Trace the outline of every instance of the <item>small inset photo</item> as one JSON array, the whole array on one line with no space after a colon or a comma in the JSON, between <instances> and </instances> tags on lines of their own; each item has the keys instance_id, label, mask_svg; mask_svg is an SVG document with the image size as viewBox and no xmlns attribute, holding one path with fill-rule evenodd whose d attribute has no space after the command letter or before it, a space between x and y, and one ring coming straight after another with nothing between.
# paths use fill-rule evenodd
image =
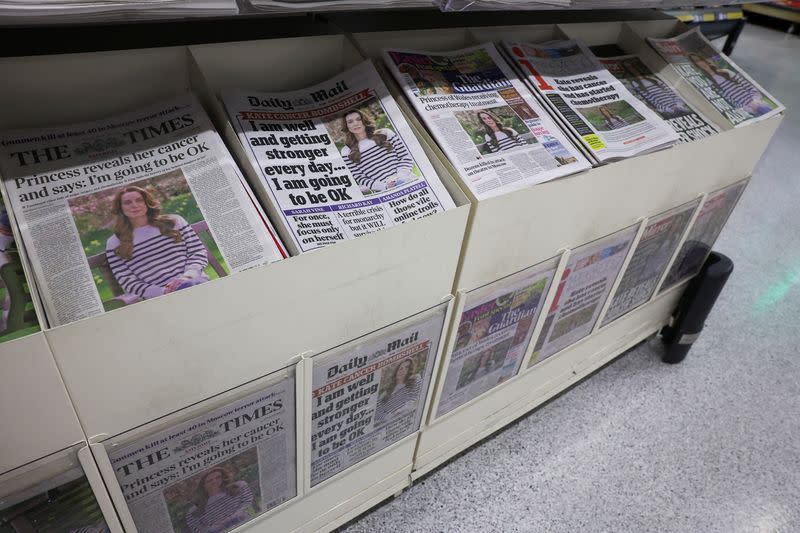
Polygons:
<instances>
[{"instance_id":1,"label":"small inset photo","mask_svg":"<svg viewBox=\"0 0 800 533\"><path fill-rule=\"evenodd\" d=\"M539 142L517 113L508 105L484 109L454 112L455 117L482 155L487 155L520 148Z\"/></svg>"},{"instance_id":2,"label":"small inset photo","mask_svg":"<svg viewBox=\"0 0 800 533\"><path fill-rule=\"evenodd\" d=\"M397 133L388 115L381 105L378 99L373 97L360 104L341 113L327 118L324 123L329 134L351 174L364 195L368 196L410 184L421 177L421 173L404 141Z\"/></svg>"},{"instance_id":3,"label":"small inset photo","mask_svg":"<svg viewBox=\"0 0 800 533\"><path fill-rule=\"evenodd\" d=\"M626 127L645 120L627 101L618 101L591 107L577 108L580 113L593 127L596 131L609 131Z\"/></svg>"},{"instance_id":4,"label":"small inset photo","mask_svg":"<svg viewBox=\"0 0 800 533\"><path fill-rule=\"evenodd\" d=\"M69 199L70 211L76 226L104 308L110 310L135 302L191 287L228 274L229 269L224 260L181 170L176 170L161 175Z\"/></svg>"},{"instance_id":5,"label":"small inset photo","mask_svg":"<svg viewBox=\"0 0 800 533\"><path fill-rule=\"evenodd\" d=\"M163 495L175 533L223 533L249 521L260 513L260 492L257 448L254 446L245 451L164 489Z\"/></svg>"}]
</instances>

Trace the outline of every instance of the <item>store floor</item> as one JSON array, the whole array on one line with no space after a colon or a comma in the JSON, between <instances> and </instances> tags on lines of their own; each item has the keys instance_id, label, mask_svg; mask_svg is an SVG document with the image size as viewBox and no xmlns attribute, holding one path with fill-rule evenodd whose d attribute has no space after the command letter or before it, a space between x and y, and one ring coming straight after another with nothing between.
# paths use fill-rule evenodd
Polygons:
<instances>
[{"instance_id":1,"label":"store floor","mask_svg":"<svg viewBox=\"0 0 800 533\"><path fill-rule=\"evenodd\" d=\"M657 340L646 341L571 390L428 475L405 492L342 528L346 533L463 532L576 532L580 531L649 532L800 532L800 187L800 39L761 27L747 26L732 57L790 110L756 171L755 176L715 247L735 260L735 271L706 324L706 329L682 364L671 366L660 362L661 347Z\"/></svg>"}]
</instances>

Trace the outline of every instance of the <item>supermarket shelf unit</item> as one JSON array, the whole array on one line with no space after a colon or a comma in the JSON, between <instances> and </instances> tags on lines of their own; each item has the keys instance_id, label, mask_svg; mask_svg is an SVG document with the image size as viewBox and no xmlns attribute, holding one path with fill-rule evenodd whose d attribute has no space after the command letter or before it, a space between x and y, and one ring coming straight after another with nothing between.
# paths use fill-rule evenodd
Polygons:
<instances>
[{"instance_id":1,"label":"supermarket shelf unit","mask_svg":"<svg viewBox=\"0 0 800 533\"><path fill-rule=\"evenodd\" d=\"M136 531L108 459L109 448L232 401L282 371L296 378L298 496L235 531L329 531L408 486L415 479L575 383L667 323L681 290L671 290L528 370L529 349L519 375L444 416L433 416L438 394L432 391L422 429L316 487L310 487L304 451L310 437L305 419L310 411L310 357L436 306L448 305L450 333L440 344L435 392L440 389L465 293L553 257L561 256L558 277L570 250L623 228L646 224L647 218L748 177L781 121L777 117L700 140L479 202L463 193L449 165L416 120L409 118L420 140L459 207L444 213L157 299L53 329L0 346L1 371L3 428L38 421L19 429L0 457L0 472L9 472L88 440L97 466L81 452L96 482L101 471L126 532ZM0 97L16 104L0 110L0 130L94 119L154 102L187 90L195 90L259 196L265 195L215 95L222 88L245 88L274 91L302 88L326 79L389 46L443 51L501 38L582 37L591 45L616 43L628 52L641 52L652 68L671 78L685 97L722 126L722 118L691 89L673 78L663 62L645 47L642 37L673 35L683 28L673 20L528 26L454 27L423 30L368 32L161 48L2 59ZM555 282L544 302L545 308L554 297ZM531 343L542 328L543 312ZM53 419L41 424L43 411Z\"/></svg>"}]
</instances>

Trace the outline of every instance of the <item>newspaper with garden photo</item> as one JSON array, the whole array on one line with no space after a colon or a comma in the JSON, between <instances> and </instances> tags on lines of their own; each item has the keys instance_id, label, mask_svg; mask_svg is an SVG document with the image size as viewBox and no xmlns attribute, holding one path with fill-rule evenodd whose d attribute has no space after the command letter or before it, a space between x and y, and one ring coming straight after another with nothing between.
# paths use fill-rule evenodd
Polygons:
<instances>
[{"instance_id":1,"label":"newspaper with garden photo","mask_svg":"<svg viewBox=\"0 0 800 533\"><path fill-rule=\"evenodd\" d=\"M585 170L591 165L512 71L493 44L489 43L465 49L447 52L435 52L393 49L384 51L384 60L427 127L476 199L487 198Z\"/></svg>"},{"instance_id":2,"label":"newspaper with garden photo","mask_svg":"<svg viewBox=\"0 0 800 533\"><path fill-rule=\"evenodd\" d=\"M677 141L678 135L665 121L635 97L601 64L584 43L578 40L561 40L542 43L503 42L505 49L522 73L532 90L537 91L555 114L561 117L573 136L579 140L598 162L607 162L669 147Z\"/></svg>"},{"instance_id":3,"label":"newspaper with garden photo","mask_svg":"<svg viewBox=\"0 0 800 533\"><path fill-rule=\"evenodd\" d=\"M139 533L224 533L272 509L297 495L295 387L295 377L283 370L282 375L242 398L128 443L106 447L110 461L131 515Z\"/></svg>"},{"instance_id":4,"label":"newspaper with garden photo","mask_svg":"<svg viewBox=\"0 0 800 533\"><path fill-rule=\"evenodd\" d=\"M310 435L310 477L312 487L417 431L420 426L446 316L447 305L443 304L359 340L349 343L313 358Z\"/></svg>"},{"instance_id":5,"label":"newspaper with garden photo","mask_svg":"<svg viewBox=\"0 0 800 533\"><path fill-rule=\"evenodd\" d=\"M637 55L624 55L623 56L599 58L600 62L618 79L622 82L629 91L670 125L679 136L678 143L689 142L712 135L718 132L718 128L707 118L687 102L675 90L666 80L651 71Z\"/></svg>"},{"instance_id":6,"label":"newspaper with garden photo","mask_svg":"<svg viewBox=\"0 0 800 533\"><path fill-rule=\"evenodd\" d=\"M558 257L468 293L456 331L451 339L454 344L447 366L436 414L441 416L466 403L516 375L520 369L557 266Z\"/></svg>"},{"instance_id":7,"label":"newspaper with garden photo","mask_svg":"<svg viewBox=\"0 0 800 533\"><path fill-rule=\"evenodd\" d=\"M87 123L0 134L0 167L4 187L18 224L50 324L57 326L136 302L198 285L209 280L281 259L286 255L264 213L260 210L228 151L195 97L188 93L175 99L119 116Z\"/></svg>"},{"instance_id":8,"label":"newspaper with garden photo","mask_svg":"<svg viewBox=\"0 0 800 533\"><path fill-rule=\"evenodd\" d=\"M325 82L300 90L282 93L268 93L246 90L224 91L221 96L246 154L266 192L265 202L282 230L287 244L294 253L302 253L445 211L456 206L371 61L365 61Z\"/></svg>"},{"instance_id":9,"label":"newspaper with garden photo","mask_svg":"<svg viewBox=\"0 0 800 533\"><path fill-rule=\"evenodd\" d=\"M664 39L648 38L650 45L686 80L735 127L766 119L782 112L785 108L780 102L768 93L728 57L716 49L701 32L698 26L678 36Z\"/></svg>"}]
</instances>

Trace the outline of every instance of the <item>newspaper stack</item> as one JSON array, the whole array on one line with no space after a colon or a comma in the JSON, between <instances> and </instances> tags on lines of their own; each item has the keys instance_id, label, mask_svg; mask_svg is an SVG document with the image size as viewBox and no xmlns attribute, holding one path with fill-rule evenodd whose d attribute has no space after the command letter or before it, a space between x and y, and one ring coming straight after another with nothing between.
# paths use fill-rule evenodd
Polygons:
<instances>
[{"instance_id":1,"label":"newspaper stack","mask_svg":"<svg viewBox=\"0 0 800 533\"><path fill-rule=\"evenodd\" d=\"M235 0L87 0L38 0L34 2L25 0L0 0L0 24L15 24L45 22L45 17L47 23L114 19L145 19L202 16L218 16L238 13L238 8Z\"/></svg>"},{"instance_id":2,"label":"newspaper stack","mask_svg":"<svg viewBox=\"0 0 800 533\"><path fill-rule=\"evenodd\" d=\"M384 50L385 62L402 87L407 96L475 198L482 199L516 190L586 169L590 165L510 69L492 43L449 52L432 52L408 50Z\"/></svg>"},{"instance_id":3,"label":"newspaper stack","mask_svg":"<svg viewBox=\"0 0 800 533\"><path fill-rule=\"evenodd\" d=\"M766 119L784 111L784 106L761 87L724 54L715 49L697 27L676 37L667 39L648 39L653 48L685 79L735 127Z\"/></svg>"},{"instance_id":4,"label":"newspaper stack","mask_svg":"<svg viewBox=\"0 0 800 533\"><path fill-rule=\"evenodd\" d=\"M637 55L624 55L615 57L600 58L600 62L618 79L623 83L628 90L649 108L669 124L679 136L678 144L688 142L713 135L718 132L717 127L701 113L684 100L667 81L651 71Z\"/></svg>"},{"instance_id":5,"label":"newspaper stack","mask_svg":"<svg viewBox=\"0 0 800 533\"><path fill-rule=\"evenodd\" d=\"M59 127L11 132L0 136L0 151L3 186L19 226L48 319L54 327L119 307L197 285L212 279L281 259L285 254L268 221L255 202L236 165L195 97L187 94L163 103L110 119Z\"/></svg>"},{"instance_id":6,"label":"newspaper stack","mask_svg":"<svg viewBox=\"0 0 800 533\"><path fill-rule=\"evenodd\" d=\"M276 13L298 11L336 11L347 10L370 9L411 8L432 7L432 0L329 0L325 1L315 0L249 0L250 4L257 9Z\"/></svg>"},{"instance_id":7,"label":"newspaper stack","mask_svg":"<svg viewBox=\"0 0 800 533\"><path fill-rule=\"evenodd\" d=\"M372 63L366 61L330 80L302 90L285 93L262 93L255 91L225 91L222 96L233 125L264 190L263 197L293 254L306 252L450 209L455 205Z\"/></svg>"},{"instance_id":8,"label":"newspaper stack","mask_svg":"<svg viewBox=\"0 0 800 533\"><path fill-rule=\"evenodd\" d=\"M580 40L560 40L538 44L528 43L504 42L505 49L525 77L531 89L537 92L544 101L596 162L603 163L669 147L677 141L678 135L667 123L630 93L598 60Z\"/></svg>"}]
</instances>

